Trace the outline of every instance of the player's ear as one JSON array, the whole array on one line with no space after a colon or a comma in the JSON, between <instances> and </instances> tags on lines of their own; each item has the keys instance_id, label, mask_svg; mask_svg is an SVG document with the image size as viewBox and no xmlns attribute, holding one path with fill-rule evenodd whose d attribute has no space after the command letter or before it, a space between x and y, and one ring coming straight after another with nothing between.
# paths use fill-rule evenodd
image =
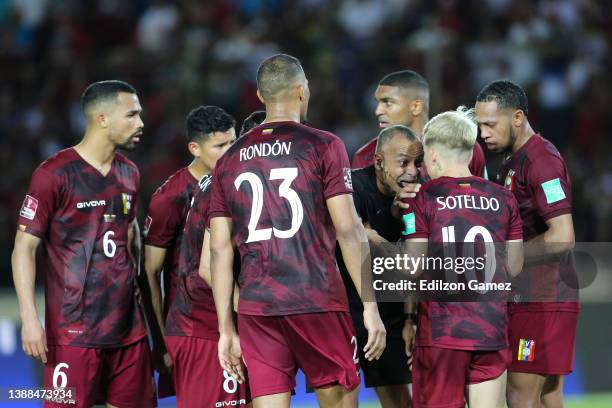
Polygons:
<instances>
[{"instance_id":1,"label":"player's ear","mask_svg":"<svg viewBox=\"0 0 612 408\"><path fill-rule=\"evenodd\" d=\"M374 158L375 168L379 170L383 170L384 168L383 160L383 156L379 153L375 153Z\"/></svg>"},{"instance_id":2,"label":"player's ear","mask_svg":"<svg viewBox=\"0 0 612 408\"><path fill-rule=\"evenodd\" d=\"M108 126L108 118L106 114L104 113L97 113L95 117L95 119L99 126L103 128L107 128Z\"/></svg>"},{"instance_id":3,"label":"player's ear","mask_svg":"<svg viewBox=\"0 0 612 408\"><path fill-rule=\"evenodd\" d=\"M411 106L411 114L414 116L419 116L422 114L424 105L424 101L420 99L416 99L412 101Z\"/></svg>"},{"instance_id":4,"label":"player's ear","mask_svg":"<svg viewBox=\"0 0 612 408\"><path fill-rule=\"evenodd\" d=\"M265 103L264 99L259 90L257 90L257 96L260 101L264 104L265 104Z\"/></svg>"},{"instance_id":5,"label":"player's ear","mask_svg":"<svg viewBox=\"0 0 612 408\"><path fill-rule=\"evenodd\" d=\"M200 157L201 153L201 150L199 144L194 141L192 141L188 143L188 149L191 154L195 157Z\"/></svg>"},{"instance_id":6,"label":"player's ear","mask_svg":"<svg viewBox=\"0 0 612 408\"><path fill-rule=\"evenodd\" d=\"M298 98L299 96L300 101L302 101L306 99L306 94L304 85L301 84L297 86Z\"/></svg>"},{"instance_id":7,"label":"player's ear","mask_svg":"<svg viewBox=\"0 0 612 408\"><path fill-rule=\"evenodd\" d=\"M522 127L523 124L525 119L525 116L523 111L519 109L514 112L512 119L513 125L516 127Z\"/></svg>"}]
</instances>

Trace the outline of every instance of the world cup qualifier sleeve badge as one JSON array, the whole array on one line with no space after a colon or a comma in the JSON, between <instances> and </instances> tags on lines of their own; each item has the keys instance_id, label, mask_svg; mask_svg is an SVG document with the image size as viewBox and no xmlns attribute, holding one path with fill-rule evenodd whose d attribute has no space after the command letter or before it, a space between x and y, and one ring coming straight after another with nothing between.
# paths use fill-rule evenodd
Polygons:
<instances>
[{"instance_id":1,"label":"world cup qualifier sleeve badge","mask_svg":"<svg viewBox=\"0 0 612 408\"><path fill-rule=\"evenodd\" d=\"M535 361L535 341L531 339L519 339L518 356L518 361L531 362Z\"/></svg>"}]
</instances>

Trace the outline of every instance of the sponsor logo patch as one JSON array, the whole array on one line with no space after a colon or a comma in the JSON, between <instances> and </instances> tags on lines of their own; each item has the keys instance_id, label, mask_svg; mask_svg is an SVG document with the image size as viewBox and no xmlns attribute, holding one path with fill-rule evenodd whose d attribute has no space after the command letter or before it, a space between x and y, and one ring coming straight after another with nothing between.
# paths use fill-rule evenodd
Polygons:
<instances>
[{"instance_id":1,"label":"sponsor logo patch","mask_svg":"<svg viewBox=\"0 0 612 408\"><path fill-rule=\"evenodd\" d=\"M535 341L530 339L519 339L518 356L518 361L533 362L535 359Z\"/></svg>"},{"instance_id":2,"label":"sponsor logo patch","mask_svg":"<svg viewBox=\"0 0 612 408\"><path fill-rule=\"evenodd\" d=\"M93 201L79 202L77 204L77 209L89 208L94 207L101 206L105 206L106 204L105 200L91 200Z\"/></svg>"},{"instance_id":3,"label":"sponsor logo patch","mask_svg":"<svg viewBox=\"0 0 612 408\"><path fill-rule=\"evenodd\" d=\"M352 180L351 168L343 168L344 179L344 183L347 189L353 189Z\"/></svg>"},{"instance_id":4,"label":"sponsor logo patch","mask_svg":"<svg viewBox=\"0 0 612 408\"><path fill-rule=\"evenodd\" d=\"M30 195L26 195L20 211L20 216L21 216L30 220L33 220L35 217L38 205L38 200Z\"/></svg>"},{"instance_id":5,"label":"sponsor logo patch","mask_svg":"<svg viewBox=\"0 0 612 408\"><path fill-rule=\"evenodd\" d=\"M566 198L566 196L561 185L560 179L556 178L541 184L543 190L546 196L547 204L551 204L557 202Z\"/></svg>"},{"instance_id":6,"label":"sponsor logo patch","mask_svg":"<svg viewBox=\"0 0 612 408\"><path fill-rule=\"evenodd\" d=\"M402 232L403 235L409 235L415 233L416 231L415 215L414 213L411 213L407 214L403 214L402 219L404 223L405 228Z\"/></svg>"}]
</instances>

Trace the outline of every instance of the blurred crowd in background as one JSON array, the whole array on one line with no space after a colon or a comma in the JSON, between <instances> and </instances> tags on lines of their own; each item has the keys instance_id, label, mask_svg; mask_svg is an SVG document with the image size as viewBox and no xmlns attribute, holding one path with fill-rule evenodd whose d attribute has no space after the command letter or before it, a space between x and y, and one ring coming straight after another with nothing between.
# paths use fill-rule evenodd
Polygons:
<instances>
[{"instance_id":1,"label":"blurred crowd in background","mask_svg":"<svg viewBox=\"0 0 612 408\"><path fill-rule=\"evenodd\" d=\"M136 152L128 154L141 168L142 182L140 216L144 215L151 193L166 177L189 162L185 136L185 116L195 105L219 105L237 118L238 126L247 114L262 107L256 96L255 74L260 61L272 54L283 51L302 60L312 92L308 121L313 126L332 131L344 139L349 155L377 133L373 94L378 81L389 72L410 68L423 74L431 85L430 115L461 105L473 105L477 91L490 80L508 78L524 86L529 98L529 119L534 128L556 144L568 163L573 183L575 227L578 241L611 241L612 233L612 155L608 138L612 130L612 3L608 1L580 0L187 0L168 1L142 0L0 0L0 230L1 282L9 283L9 261L13 243L16 218L33 169L57 151L80 141L85 126L80 107L80 95L90 82L106 79L122 79L136 87L144 110L145 134ZM499 159L487 153L489 175L495 175Z\"/></svg>"}]
</instances>

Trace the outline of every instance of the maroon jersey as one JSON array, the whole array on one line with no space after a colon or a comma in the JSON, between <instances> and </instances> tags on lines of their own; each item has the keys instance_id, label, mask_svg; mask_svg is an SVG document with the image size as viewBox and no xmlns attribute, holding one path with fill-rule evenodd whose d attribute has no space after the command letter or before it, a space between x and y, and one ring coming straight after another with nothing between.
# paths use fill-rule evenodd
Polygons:
<instances>
[{"instance_id":1,"label":"maroon jersey","mask_svg":"<svg viewBox=\"0 0 612 408\"><path fill-rule=\"evenodd\" d=\"M294 122L275 122L258 126L239 139L220 159L213 173L210 217L231 217L233 238L240 254L241 267L238 283L240 287L239 313L254 315L284 315L331 311L348 311L345 289L335 261L335 230L326 205L326 200L337 195L352 193L350 166L344 145L338 136Z\"/></svg>"},{"instance_id":2,"label":"maroon jersey","mask_svg":"<svg viewBox=\"0 0 612 408\"><path fill-rule=\"evenodd\" d=\"M377 138L374 138L355 152L351 165L353 169L365 168L373 164L377 141ZM479 143L475 143L473 150L472 158L469 164L469 168L472 175L483 178L488 178L486 169L484 152ZM426 174L425 167L422 165L421 172L421 178L427 180L429 179Z\"/></svg>"},{"instance_id":3,"label":"maroon jersey","mask_svg":"<svg viewBox=\"0 0 612 408\"><path fill-rule=\"evenodd\" d=\"M427 238L431 245L452 242L471 242L481 239L485 242L497 243L495 254L488 255L497 257L497 271L505 272L505 259L498 251L504 249L507 240L522 239L522 227L517 202L511 194L494 183L478 177L471 176L462 178L441 177L424 184L416 198L410 201L411 207L403 212L405 227L404 235L406 239L417 238ZM507 305L505 301L455 302L421 301L419 305L419 321L416 341L418 345L467 350L498 350L507 347Z\"/></svg>"},{"instance_id":4,"label":"maroon jersey","mask_svg":"<svg viewBox=\"0 0 612 408\"><path fill-rule=\"evenodd\" d=\"M497 181L511 191L519 203L525 241L529 241L547 230L546 221L559 215L571 214L572 205L570 178L563 158L552 143L537 134L529 139L521 148L510 156L502 165L497 177ZM512 310L559 311L575 311L579 309L576 285L566 283L575 278L575 268L572 254L568 254L562 260L533 266L525 266L519 277L521 286L526 290L516 300L526 297L530 299L546 300L544 302L534 302L512 303Z\"/></svg>"},{"instance_id":5,"label":"maroon jersey","mask_svg":"<svg viewBox=\"0 0 612 408\"><path fill-rule=\"evenodd\" d=\"M194 196L193 203L188 213L179 253L177 284L177 292L170 305L166 326L166 335L173 336L189 336L216 340L219 336L216 312L211 288L206 283L199 275L198 272L203 243L204 232L207 227L207 217L210 200L210 189L211 179L208 175L199 182L199 188Z\"/></svg>"},{"instance_id":6,"label":"maroon jersey","mask_svg":"<svg viewBox=\"0 0 612 408\"><path fill-rule=\"evenodd\" d=\"M128 255L127 242L129 225L134 220L140 177L137 167L121 154L115 154L109 173L105 176L85 161L72 147L61 151L41 164L34 173L18 219L19 230L40 237L44 246L42 266L45 277L45 323L47 342L52 345L65 345L85 347L116 347L132 343L147 335L135 296L137 271Z\"/></svg>"},{"instance_id":7,"label":"maroon jersey","mask_svg":"<svg viewBox=\"0 0 612 408\"><path fill-rule=\"evenodd\" d=\"M376 148L377 142L377 137L368 142L360 148L354 153L351 165L353 169L357 169L364 168L371 166L374 162L374 156Z\"/></svg>"},{"instance_id":8,"label":"maroon jersey","mask_svg":"<svg viewBox=\"0 0 612 408\"><path fill-rule=\"evenodd\" d=\"M165 319L169 307L176 293L176 277L178 273L179 253L185 221L197 183L196 179L189 171L187 167L181 169L168 178L152 195L143 233L145 238L144 244L167 249L167 253L164 264L163 272L164 291L165 295L164 299L163 314Z\"/></svg>"}]
</instances>

